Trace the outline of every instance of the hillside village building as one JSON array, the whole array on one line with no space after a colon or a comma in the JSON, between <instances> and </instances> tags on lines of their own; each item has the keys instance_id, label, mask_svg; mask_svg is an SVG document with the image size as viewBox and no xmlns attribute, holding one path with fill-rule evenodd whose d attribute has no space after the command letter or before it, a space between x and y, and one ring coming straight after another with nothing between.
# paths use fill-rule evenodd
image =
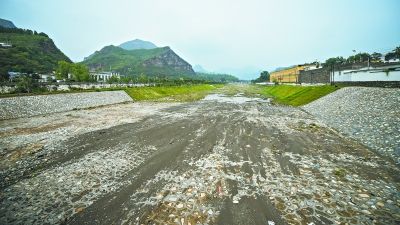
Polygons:
<instances>
[{"instance_id":1,"label":"hillside village building","mask_svg":"<svg viewBox=\"0 0 400 225\"><path fill-rule=\"evenodd\" d=\"M7 48L8 48L12 47L12 45L8 43L0 42L0 47Z\"/></svg>"},{"instance_id":2,"label":"hillside village building","mask_svg":"<svg viewBox=\"0 0 400 225\"><path fill-rule=\"evenodd\" d=\"M117 72L90 72L90 76L95 80L99 82L103 81L107 81L108 80L112 77L115 77L119 79L121 78L121 75Z\"/></svg>"},{"instance_id":3,"label":"hillside village building","mask_svg":"<svg viewBox=\"0 0 400 225\"><path fill-rule=\"evenodd\" d=\"M40 77L39 82L50 82L56 80L56 78L55 74L39 74Z\"/></svg>"}]
</instances>

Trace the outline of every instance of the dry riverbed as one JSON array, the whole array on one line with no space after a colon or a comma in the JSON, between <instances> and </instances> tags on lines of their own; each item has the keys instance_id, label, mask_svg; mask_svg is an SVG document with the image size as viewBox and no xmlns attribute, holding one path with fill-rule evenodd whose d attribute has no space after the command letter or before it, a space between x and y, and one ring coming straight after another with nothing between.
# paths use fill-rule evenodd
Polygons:
<instances>
[{"instance_id":1,"label":"dry riverbed","mask_svg":"<svg viewBox=\"0 0 400 225\"><path fill-rule=\"evenodd\" d=\"M362 145L319 122L313 116L298 108L271 105L268 100L235 96L211 95L204 100L186 104L164 103L130 103L0 122L0 156L1 163L0 224L163 224L340 224L400 224L399 168L392 160L384 158Z\"/></svg>"}]
</instances>

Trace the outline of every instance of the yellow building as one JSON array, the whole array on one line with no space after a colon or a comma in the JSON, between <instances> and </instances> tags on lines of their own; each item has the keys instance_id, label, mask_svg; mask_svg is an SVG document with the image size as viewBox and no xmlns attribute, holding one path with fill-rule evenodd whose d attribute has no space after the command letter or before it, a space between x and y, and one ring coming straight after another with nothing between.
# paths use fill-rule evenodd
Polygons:
<instances>
[{"instance_id":1,"label":"yellow building","mask_svg":"<svg viewBox=\"0 0 400 225\"><path fill-rule=\"evenodd\" d=\"M300 73L300 71L305 70L306 70L307 66L305 65L297 65L297 66L273 72L270 73L270 82L289 83L297 83L298 81L298 77Z\"/></svg>"}]
</instances>

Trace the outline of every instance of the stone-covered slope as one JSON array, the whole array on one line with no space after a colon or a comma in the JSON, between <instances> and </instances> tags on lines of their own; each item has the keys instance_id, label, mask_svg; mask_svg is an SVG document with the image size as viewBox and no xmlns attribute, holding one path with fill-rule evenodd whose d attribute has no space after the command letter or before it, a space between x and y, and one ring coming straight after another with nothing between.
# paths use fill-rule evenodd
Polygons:
<instances>
[{"instance_id":1,"label":"stone-covered slope","mask_svg":"<svg viewBox=\"0 0 400 225\"><path fill-rule=\"evenodd\" d=\"M74 110L114 104L134 101L123 91L106 91L104 92L71 93L65 94L44 95L0 98L0 120L13 119L23 117L30 117L40 115Z\"/></svg>"},{"instance_id":2,"label":"stone-covered slope","mask_svg":"<svg viewBox=\"0 0 400 225\"><path fill-rule=\"evenodd\" d=\"M359 87L346 87L321 98L303 107L307 111L314 115L323 122L345 134L360 141L371 148L382 154L390 157L399 164L400 162L400 116L399 112L400 100L400 89L396 88L381 88Z\"/></svg>"}]
</instances>

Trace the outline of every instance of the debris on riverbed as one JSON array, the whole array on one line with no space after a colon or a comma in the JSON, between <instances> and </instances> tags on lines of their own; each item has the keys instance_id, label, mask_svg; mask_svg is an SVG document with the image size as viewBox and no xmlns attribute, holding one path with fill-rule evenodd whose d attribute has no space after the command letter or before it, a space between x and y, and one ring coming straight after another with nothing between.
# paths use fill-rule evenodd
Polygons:
<instances>
[{"instance_id":1,"label":"debris on riverbed","mask_svg":"<svg viewBox=\"0 0 400 225\"><path fill-rule=\"evenodd\" d=\"M266 99L251 97L245 97L243 93L240 93L233 96L227 96L223 94L211 94L206 96L203 100L204 101L214 101L218 102L225 103L242 104L248 102L249 102L270 103L270 99Z\"/></svg>"}]
</instances>

